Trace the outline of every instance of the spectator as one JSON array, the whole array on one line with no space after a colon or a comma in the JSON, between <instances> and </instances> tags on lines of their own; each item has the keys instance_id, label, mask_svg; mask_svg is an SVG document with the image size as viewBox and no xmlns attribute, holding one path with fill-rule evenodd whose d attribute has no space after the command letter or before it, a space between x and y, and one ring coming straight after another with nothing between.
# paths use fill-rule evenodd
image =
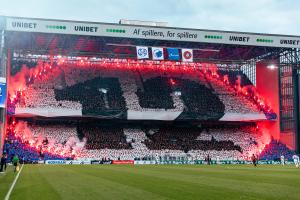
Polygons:
<instances>
[{"instance_id":1,"label":"spectator","mask_svg":"<svg viewBox=\"0 0 300 200\"><path fill-rule=\"evenodd\" d=\"M5 154L3 154L1 158L1 167L0 172L5 172L7 167L7 155Z\"/></svg>"}]
</instances>

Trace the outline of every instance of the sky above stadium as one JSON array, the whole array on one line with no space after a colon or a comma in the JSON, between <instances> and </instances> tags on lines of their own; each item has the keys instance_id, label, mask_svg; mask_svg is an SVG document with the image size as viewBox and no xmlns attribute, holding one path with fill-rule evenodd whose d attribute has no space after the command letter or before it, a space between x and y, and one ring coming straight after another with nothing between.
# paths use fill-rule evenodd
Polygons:
<instances>
[{"instance_id":1,"label":"sky above stadium","mask_svg":"<svg viewBox=\"0 0 300 200\"><path fill-rule=\"evenodd\" d=\"M209 0L151 0L147 1L135 0L41 0L0 0L0 15L43 18L104 22L116 23L121 19L144 20L168 22L168 26L193 28L208 29L225 30L281 34L300 35L300 1L292 0Z\"/></svg>"}]
</instances>

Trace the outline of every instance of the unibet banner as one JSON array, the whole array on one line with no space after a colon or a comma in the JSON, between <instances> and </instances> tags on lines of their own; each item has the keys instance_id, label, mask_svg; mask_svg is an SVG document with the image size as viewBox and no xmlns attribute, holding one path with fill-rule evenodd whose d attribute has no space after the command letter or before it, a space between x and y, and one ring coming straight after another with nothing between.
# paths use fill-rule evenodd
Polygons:
<instances>
[{"instance_id":1,"label":"unibet banner","mask_svg":"<svg viewBox=\"0 0 300 200\"><path fill-rule=\"evenodd\" d=\"M99 36L125 38L146 39L157 40L180 41L189 42L212 43L222 44L245 45L257 46L276 47L296 48L300 48L300 36L292 36L268 34L244 33L240 32L218 31L194 29L189 29L166 27L158 27L114 24L103 23L83 22L77 22L57 20L34 19L14 17L5 17L6 25L6 31L36 32L43 33L52 33L63 34L82 35Z\"/></svg>"}]
</instances>

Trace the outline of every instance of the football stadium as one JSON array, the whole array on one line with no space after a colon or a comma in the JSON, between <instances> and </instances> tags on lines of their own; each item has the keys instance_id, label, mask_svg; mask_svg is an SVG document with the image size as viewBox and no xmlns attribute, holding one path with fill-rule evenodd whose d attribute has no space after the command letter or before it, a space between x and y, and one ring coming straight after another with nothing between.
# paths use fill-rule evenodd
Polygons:
<instances>
[{"instance_id":1,"label":"football stadium","mask_svg":"<svg viewBox=\"0 0 300 200\"><path fill-rule=\"evenodd\" d=\"M168 27L166 23L122 20L118 23L105 23L1 16L0 21L0 122L1 126L0 141L1 157L0 198L7 199L214 199L300 199L300 181L299 156L300 145L299 120L300 36L192 29Z\"/></svg>"}]
</instances>

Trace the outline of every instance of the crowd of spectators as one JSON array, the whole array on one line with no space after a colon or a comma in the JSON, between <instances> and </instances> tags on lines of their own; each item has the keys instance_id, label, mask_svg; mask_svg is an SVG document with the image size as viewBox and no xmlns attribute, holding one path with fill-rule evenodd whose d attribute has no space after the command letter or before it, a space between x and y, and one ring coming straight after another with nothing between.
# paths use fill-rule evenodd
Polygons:
<instances>
[{"instance_id":1,"label":"crowd of spectators","mask_svg":"<svg viewBox=\"0 0 300 200\"><path fill-rule=\"evenodd\" d=\"M79 128L83 134L86 139L86 146L84 146L88 149L130 149L132 148L128 142L127 144L126 138L123 132L123 128L106 127L102 127L94 125L86 125L84 126L80 126Z\"/></svg>"},{"instance_id":2,"label":"crowd of spectators","mask_svg":"<svg viewBox=\"0 0 300 200\"><path fill-rule=\"evenodd\" d=\"M183 111L184 107L184 104L180 97L170 90L169 85L164 85L168 88L164 88L163 90L170 91L162 95L167 97L163 102L159 102L163 99L161 95L160 96L156 96L151 93L147 94L144 90L144 85L147 84L148 90L150 93L150 90L158 90L153 87L148 85L148 80L151 79L150 82L159 77L150 77L142 75L137 72L128 73L128 71L126 75L119 78L123 92L123 96L125 97L126 105L127 109L133 111L138 111L142 112L151 111L163 111L174 112ZM141 106L141 104L145 106L150 103L153 105L149 107L145 107ZM163 106L163 104L167 104L169 106ZM157 107L153 106L158 103ZM143 82L142 78L145 78ZM150 102L154 102L153 104ZM153 92L156 93L158 92Z\"/></svg>"},{"instance_id":3,"label":"crowd of spectators","mask_svg":"<svg viewBox=\"0 0 300 200\"><path fill-rule=\"evenodd\" d=\"M13 59L11 63L10 75L12 76L16 75L20 70L21 72L21 68L25 66L28 68L32 68L36 67L37 63L36 61L21 60L17 59Z\"/></svg>"},{"instance_id":4,"label":"crowd of spectators","mask_svg":"<svg viewBox=\"0 0 300 200\"><path fill-rule=\"evenodd\" d=\"M71 138L77 138L77 130L75 126L63 125L57 124L59 125L55 125L35 124L28 124L27 126L28 128L31 132L33 137L40 140L47 140L50 145L62 145L66 144L69 140Z\"/></svg>"},{"instance_id":5,"label":"crowd of spectators","mask_svg":"<svg viewBox=\"0 0 300 200\"><path fill-rule=\"evenodd\" d=\"M188 127L180 127L166 126L154 128L137 127L129 128L106 126L100 126L94 123L81 123L75 122L71 123L65 122L55 123L55 122L48 124L46 120L44 123L24 123L27 125L22 129L18 129L19 133L15 133L9 129L5 141L4 150L8 155L10 160L15 153L27 162L36 161L43 159L65 159L68 152L73 154L78 158L109 158L113 160L120 159L142 159L148 158L155 159L169 157L188 157L194 160L204 160L208 154L212 159L229 160L241 160L248 159L254 154L260 155L260 159L269 160L277 160L282 154L287 159L291 159L294 152L288 149L285 145L266 137L263 133L254 126L220 126L196 128ZM33 140L35 144L41 145L42 148L30 145ZM28 129L33 135L28 137Z\"/></svg>"},{"instance_id":6,"label":"crowd of spectators","mask_svg":"<svg viewBox=\"0 0 300 200\"><path fill-rule=\"evenodd\" d=\"M96 158L104 157L114 159L138 159L149 158L156 159L166 157L188 157L192 159L204 159L209 154L214 159L218 158L220 159L236 160L249 159L253 153L259 153L260 148L265 145L262 133L256 130L256 128L251 126L245 127L238 127L231 128L225 127L204 129L194 128L183 128L173 127L142 130L138 128L123 129L126 141L133 148L129 149L106 148L96 149L85 149L81 152L83 157L91 157Z\"/></svg>"},{"instance_id":7,"label":"crowd of spectators","mask_svg":"<svg viewBox=\"0 0 300 200\"><path fill-rule=\"evenodd\" d=\"M140 106L139 101L139 99L136 93L139 86L138 85L139 82L141 86L142 85L140 80L135 79L138 77L140 77L134 72L124 72L123 76L120 76L119 79L125 100L127 109L130 110L141 111L144 109Z\"/></svg>"},{"instance_id":8,"label":"crowd of spectators","mask_svg":"<svg viewBox=\"0 0 300 200\"><path fill-rule=\"evenodd\" d=\"M112 111L126 112L126 110L141 111L185 111L183 117L189 117L188 113L194 116L204 116L203 119L209 119L211 115L213 119L217 119L225 113L241 113L243 114L260 112L254 104L249 100L242 96L237 94L233 89L219 82L214 79L210 79L203 75L203 72L196 70L192 72L176 72L172 73L147 70L134 71L118 69L105 69L94 66L66 65L54 68L42 77L38 78L27 88L17 106L21 108L39 108L52 111L64 109L82 111L83 114L97 115ZM233 71L230 76L232 81L236 79L237 72ZM218 71L223 74L230 73L230 71Z\"/></svg>"},{"instance_id":9,"label":"crowd of spectators","mask_svg":"<svg viewBox=\"0 0 300 200\"><path fill-rule=\"evenodd\" d=\"M289 149L287 146L276 140L272 139L272 141L268 144L266 146L262 152L261 151L260 158L262 160L275 160L279 161L281 156L285 156L283 157L288 160L292 160L293 155L295 155L295 152Z\"/></svg>"},{"instance_id":10,"label":"crowd of spectators","mask_svg":"<svg viewBox=\"0 0 300 200\"><path fill-rule=\"evenodd\" d=\"M188 116L194 118L209 119L213 118L218 119L224 115L224 105L215 93L198 80L191 78L193 80L184 79L176 77L170 76L164 75L166 76L151 77L145 80L140 88L136 87L128 91L134 92L135 88L137 96L127 95L133 99L138 96L139 105L133 107L133 109L138 109L142 106L142 109L148 108L157 110L164 109L171 111L172 109L182 111L184 112L183 118Z\"/></svg>"},{"instance_id":11,"label":"crowd of spectators","mask_svg":"<svg viewBox=\"0 0 300 200\"><path fill-rule=\"evenodd\" d=\"M140 129L130 129L126 128L128 129L124 129L124 134L128 143L131 143L132 148L138 151L147 151L148 148L147 147L144 143L144 142L147 138L146 134Z\"/></svg>"},{"instance_id":12,"label":"crowd of spectators","mask_svg":"<svg viewBox=\"0 0 300 200\"><path fill-rule=\"evenodd\" d=\"M104 111L108 110L125 111L126 107L124 98L122 95L122 91L119 83L117 78L96 78L91 80L86 81L61 90L57 89L55 91L55 97L56 101L68 100L74 102L80 102L82 106L82 111L83 115L101 115Z\"/></svg>"},{"instance_id":13,"label":"crowd of spectators","mask_svg":"<svg viewBox=\"0 0 300 200\"><path fill-rule=\"evenodd\" d=\"M246 75L240 70L221 70L221 69L217 71L219 75L223 75L222 76L226 75L228 76L228 80L231 85L235 85L237 80L238 80L238 77L240 77L240 86L244 87L242 86L252 85L252 83Z\"/></svg>"},{"instance_id":14,"label":"crowd of spectators","mask_svg":"<svg viewBox=\"0 0 300 200\"><path fill-rule=\"evenodd\" d=\"M224 110L225 108L223 103L216 94L215 94L208 88L206 86L196 82L185 79L180 79L176 78L178 79L174 79L175 83L174 86L175 90L177 90L181 91L181 97L184 103L185 107L184 112L188 112L186 113L193 115L193 114L197 117L195 118L208 119L216 119L216 120L220 118L224 115Z\"/></svg>"},{"instance_id":15,"label":"crowd of spectators","mask_svg":"<svg viewBox=\"0 0 300 200\"><path fill-rule=\"evenodd\" d=\"M66 157L57 154L53 154L49 152L42 152L33 147L30 146L28 141L23 141L22 138L16 136L13 132L9 130L7 133L6 138L4 142L3 151L7 156L8 154L8 161L9 163L12 159L14 155L18 155L18 156L22 162L29 163L37 162L40 160L57 160L66 159Z\"/></svg>"},{"instance_id":16,"label":"crowd of spectators","mask_svg":"<svg viewBox=\"0 0 300 200\"><path fill-rule=\"evenodd\" d=\"M161 77L157 77L155 78L146 80L143 84L143 88L138 88L138 89L136 93L139 98L139 103L141 107L146 108L167 109L173 109L174 107L173 101L171 95L170 95L172 91L170 85L167 80Z\"/></svg>"},{"instance_id":17,"label":"crowd of spectators","mask_svg":"<svg viewBox=\"0 0 300 200\"><path fill-rule=\"evenodd\" d=\"M47 110L65 109L78 110L82 110L82 104L76 101L63 100L59 101L56 100L55 95L54 89L45 87L40 85L35 84L31 87L27 88L26 93L26 94L20 101L18 105L17 103L17 107L24 108L39 108Z\"/></svg>"},{"instance_id":18,"label":"crowd of spectators","mask_svg":"<svg viewBox=\"0 0 300 200\"><path fill-rule=\"evenodd\" d=\"M201 133L197 138L197 140L213 140L212 139L219 141L230 141L234 143L234 145L239 147L241 147L233 151L226 151L222 150L218 152L214 150L210 151L211 157L215 158L217 157L230 160L232 159L236 160L243 159L249 159L253 154L260 154L259 150L263 148L270 141L268 135L266 135L260 131L254 126L242 126L240 127L224 127L204 129ZM207 155L203 151L194 150L190 151L190 152L195 154L197 158L203 158Z\"/></svg>"},{"instance_id":19,"label":"crowd of spectators","mask_svg":"<svg viewBox=\"0 0 300 200\"><path fill-rule=\"evenodd\" d=\"M162 128L153 134L148 135L149 140L145 140L145 143L149 149L154 150L166 149L177 150L181 150L187 153L191 150L197 150L208 151L212 150L221 151L221 150L228 151L237 151L242 152L241 146L235 145L233 141L225 139L221 140L216 140L212 134L211 139L205 139L203 140L197 136L201 135L202 130L198 128Z\"/></svg>"},{"instance_id":20,"label":"crowd of spectators","mask_svg":"<svg viewBox=\"0 0 300 200\"><path fill-rule=\"evenodd\" d=\"M240 113L245 114L260 113L256 105L246 98L238 94L232 87L228 87L224 82L211 78L205 74L203 70L185 71L180 70L172 72L157 70L132 70L101 68L95 66L64 65L57 67L31 82L22 96L18 97L17 107L24 108L39 108L52 111L58 109L80 110L85 115L99 115L109 111L124 111L128 110L141 111L184 111L182 117L189 117L193 115L200 119L218 119L226 113ZM163 157L168 156L173 157L188 156L197 159L204 159L207 154L214 158L227 159L245 159L266 145L269 140L264 140L262 134L252 127L232 128L227 127L221 128L161 128L145 131L139 128L115 128L81 124L71 126L61 125L40 125L29 124L28 127L36 140L44 140L51 144L63 147L67 145L71 137L84 142L83 148L76 152L78 158L95 158L128 159L151 157ZM42 157L40 153L12 133L8 131L8 136L5 142L5 150L11 155L15 153L27 160L36 160ZM279 154L284 154L288 159L292 154L287 147L273 140L262 153L261 158L270 160L277 158ZM218 74L228 76L228 80L231 85L235 84L240 75L240 86L252 85L250 81L241 71L230 71L218 70ZM13 63L11 74L15 75L21 68L25 63L28 68L34 68L36 62L17 61ZM45 157L50 159L52 155L45 153ZM13 106L9 105L9 110L13 110Z\"/></svg>"},{"instance_id":21,"label":"crowd of spectators","mask_svg":"<svg viewBox=\"0 0 300 200\"><path fill-rule=\"evenodd\" d=\"M256 105L251 101L237 93L232 87L228 87L224 82L217 81L214 79L209 79L209 83L212 88L214 91L219 97L225 106L225 113L238 113L245 114L260 113L260 112Z\"/></svg>"}]
</instances>

